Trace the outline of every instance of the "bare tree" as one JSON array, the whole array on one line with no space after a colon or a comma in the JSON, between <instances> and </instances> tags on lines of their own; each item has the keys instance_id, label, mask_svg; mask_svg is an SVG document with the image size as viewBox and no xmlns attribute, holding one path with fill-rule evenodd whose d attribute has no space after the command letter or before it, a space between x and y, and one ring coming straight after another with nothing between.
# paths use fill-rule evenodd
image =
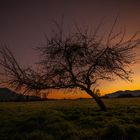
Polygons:
<instances>
[{"instance_id":1,"label":"bare tree","mask_svg":"<svg viewBox=\"0 0 140 140\"><path fill-rule=\"evenodd\" d=\"M98 37L98 32L100 28L100 24L93 32L87 29L83 30L77 27L75 31L69 35L65 35L60 25L56 23L57 29L51 37L46 37L46 45L38 48L41 53L41 58L39 62L40 68L41 66L41 71L37 72L30 68L24 68L18 63L10 50L4 45L0 51L1 56L0 63L3 67L8 78L6 82L17 89L21 89L25 91L35 90L36 91L55 89L80 89L84 91L88 94L95 99L101 110L106 110L106 106L100 98L94 91L95 85L101 80L112 80L116 76L120 77L121 79L131 81L130 76L131 72L128 67L134 62L134 54L133 50L140 44L140 40L136 38L137 32L128 40L124 39L125 35L125 32L115 32L114 29L116 23L116 19L114 23L107 36Z\"/></svg>"}]
</instances>

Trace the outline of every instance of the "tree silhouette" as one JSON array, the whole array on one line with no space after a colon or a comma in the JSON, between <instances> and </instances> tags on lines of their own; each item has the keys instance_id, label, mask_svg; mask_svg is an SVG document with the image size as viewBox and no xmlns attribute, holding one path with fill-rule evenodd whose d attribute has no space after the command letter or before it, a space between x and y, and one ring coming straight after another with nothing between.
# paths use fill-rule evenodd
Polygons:
<instances>
[{"instance_id":1,"label":"tree silhouette","mask_svg":"<svg viewBox=\"0 0 140 140\"><path fill-rule=\"evenodd\" d=\"M100 28L100 24L93 32L87 29L83 30L77 27L75 31L67 35L65 35L60 25L56 23L57 28L51 37L46 37L46 45L41 47L37 48L41 53L41 58L39 62L40 70L38 72L30 68L24 68L19 64L10 50L4 44L0 51L1 56L0 63L3 67L7 76L6 83L11 86L21 90L25 92L34 90L37 91L55 89L74 89L76 88L85 91L89 95L95 99L101 110L106 110L106 106L101 99L95 92L95 85L101 80L112 80L116 75L122 79L130 81L130 76L131 72L128 68L134 61L134 54L133 50L140 44L140 40L136 38L137 32L128 40L124 39L125 35L125 32L115 32L114 29L116 23L116 19L107 36L98 37L98 32Z\"/></svg>"}]
</instances>

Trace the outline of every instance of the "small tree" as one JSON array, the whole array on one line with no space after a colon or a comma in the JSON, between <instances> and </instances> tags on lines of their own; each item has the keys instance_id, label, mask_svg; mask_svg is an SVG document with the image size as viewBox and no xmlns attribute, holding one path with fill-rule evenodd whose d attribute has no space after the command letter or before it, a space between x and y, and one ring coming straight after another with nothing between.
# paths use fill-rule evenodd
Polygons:
<instances>
[{"instance_id":1,"label":"small tree","mask_svg":"<svg viewBox=\"0 0 140 140\"><path fill-rule=\"evenodd\" d=\"M99 89L94 88L93 90L93 94L94 92L97 96L101 97L101 94Z\"/></svg>"},{"instance_id":2,"label":"small tree","mask_svg":"<svg viewBox=\"0 0 140 140\"><path fill-rule=\"evenodd\" d=\"M37 91L53 89L74 89L78 88L84 91L88 94L95 99L101 110L106 110L106 107L98 95L99 94L94 93L95 84L100 80L111 80L114 76L118 76L122 79L130 81L129 75L131 72L128 67L134 60L134 54L132 50L137 47L140 42L140 40L136 38L137 33L133 35L130 39L126 40L124 38L124 32L120 32L118 33L114 32L114 27L116 23L116 19L108 35L99 38L97 34L100 27L99 25L94 32L87 30L82 30L76 27L76 30L72 33L66 36L64 34L60 25L56 24L57 29L51 37L46 37L47 42L45 46L38 48L41 53L41 59L39 63L41 71L37 72L30 68L24 68L20 66L11 52L5 45L0 51L1 56L0 63L3 67L7 76L7 83L12 86L16 87L16 89L21 89L25 91L29 91L33 90Z\"/></svg>"}]
</instances>

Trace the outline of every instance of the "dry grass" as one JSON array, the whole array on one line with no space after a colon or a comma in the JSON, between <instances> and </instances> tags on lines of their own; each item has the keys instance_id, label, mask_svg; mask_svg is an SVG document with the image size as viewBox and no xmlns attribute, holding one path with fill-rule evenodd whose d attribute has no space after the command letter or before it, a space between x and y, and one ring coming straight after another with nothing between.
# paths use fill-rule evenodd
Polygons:
<instances>
[{"instance_id":1,"label":"dry grass","mask_svg":"<svg viewBox=\"0 0 140 140\"><path fill-rule=\"evenodd\" d=\"M140 98L127 98L123 99L103 99L108 108L108 112L100 112L98 107L95 102L91 99L81 100L65 100L38 102L6 102L0 103L0 140L33 140L31 139L38 140L97 140L140 140Z\"/></svg>"}]
</instances>

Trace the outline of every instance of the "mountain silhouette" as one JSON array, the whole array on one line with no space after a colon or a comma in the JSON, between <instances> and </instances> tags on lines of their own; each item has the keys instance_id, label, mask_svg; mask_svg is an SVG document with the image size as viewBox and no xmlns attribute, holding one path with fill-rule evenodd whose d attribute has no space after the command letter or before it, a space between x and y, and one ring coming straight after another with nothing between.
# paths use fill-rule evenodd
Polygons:
<instances>
[{"instance_id":1,"label":"mountain silhouette","mask_svg":"<svg viewBox=\"0 0 140 140\"><path fill-rule=\"evenodd\" d=\"M27 101L27 100L31 101L35 100L39 100L42 98L35 96L29 96L21 94L19 94L7 88L0 88L0 101Z\"/></svg>"},{"instance_id":2,"label":"mountain silhouette","mask_svg":"<svg viewBox=\"0 0 140 140\"><path fill-rule=\"evenodd\" d=\"M140 90L129 90L121 91L122 90L118 91L104 95L107 97L112 98L125 97L139 97L140 95Z\"/></svg>"}]
</instances>

